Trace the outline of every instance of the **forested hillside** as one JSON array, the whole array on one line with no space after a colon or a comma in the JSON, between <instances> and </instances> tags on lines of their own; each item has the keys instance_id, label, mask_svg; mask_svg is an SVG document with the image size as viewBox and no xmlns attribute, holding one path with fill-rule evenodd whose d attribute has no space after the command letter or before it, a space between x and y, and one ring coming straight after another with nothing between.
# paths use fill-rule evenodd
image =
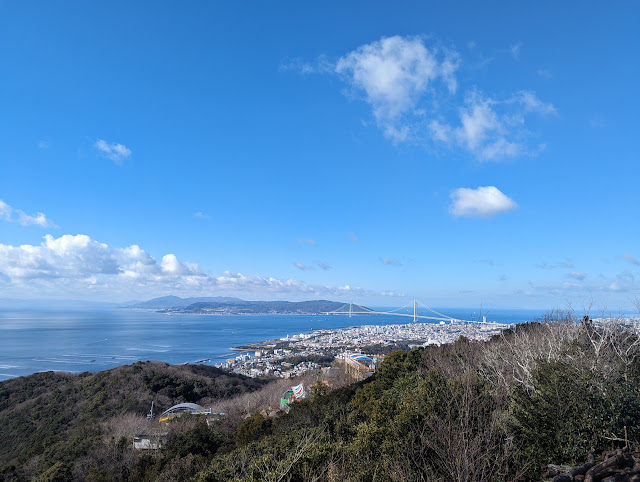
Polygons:
<instances>
[{"instance_id":1,"label":"forested hillside","mask_svg":"<svg viewBox=\"0 0 640 482\"><path fill-rule=\"evenodd\" d=\"M394 352L386 358L375 375L365 381L336 388L337 383L314 383L311 400L295 404L289 413L244 409L249 395L240 395L239 413L209 426L196 417L184 417L176 423L172 438L163 450L136 452L131 448L132 423L125 415L147 411L150 391L165 404L229 395L231 391L254 390L260 382L183 368L140 364L95 375L71 376L43 373L0 385L3 473L6 480L180 480L211 481L248 480L378 480L477 481L542 480L541 467L549 463L578 465L586 461L589 451L600 457L603 451L626 445L640 443L640 344L635 328L612 319L600 324L559 315L544 322L520 325L485 343L461 339L453 345ZM272 392L262 399L264 408L278 395L269 383L249 396ZM179 384L175 378L186 369L192 374ZM69 400L76 409L73 415L65 409Z\"/></svg>"},{"instance_id":2,"label":"forested hillside","mask_svg":"<svg viewBox=\"0 0 640 482\"><path fill-rule=\"evenodd\" d=\"M77 476L86 475L89 468L101 465L106 452L114 450L130 451L132 437L145 421L145 414L150 410L152 399L156 405L156 413L182 402L211 402L261 388L267 382L226 373L216 368L202 365L183 365L177 366L156 362L139 362L95 374L87 372L77 375L54 372L39 373L0 383L0 470L6 480L26 480L30 477L44 472L56 464L74 467Z\"/></svg>"}]
</instances>

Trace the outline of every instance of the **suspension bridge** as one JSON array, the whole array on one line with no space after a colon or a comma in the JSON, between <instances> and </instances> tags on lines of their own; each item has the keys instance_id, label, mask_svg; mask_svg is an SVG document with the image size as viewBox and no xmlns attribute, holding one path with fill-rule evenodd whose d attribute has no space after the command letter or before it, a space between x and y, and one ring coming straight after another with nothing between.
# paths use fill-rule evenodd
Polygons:
<instances>
[{"instance_id":1,"label":"suspension bridge","mask_svg":"<svg viewBox=\"0 0 640 482\"><path fill-rule=\"evenodd\" d=\"M412 305L411 303L399 308L389 311L378 311L357 305L354 307L352 302L348 303L333 311L329 312L322 312L326 315L347 315L351 317L355 315L382 315L399 316L412 318L413 323L422 320L441 321L448 322L477 323L486 322L486 315L484 318L481 313L479 320L465 320L446 315L437 311L414 299ZM430 315L419 314L420 307L428 311ZM413 307L413 313L407 312Z\"/></svg>"}]
</instances>

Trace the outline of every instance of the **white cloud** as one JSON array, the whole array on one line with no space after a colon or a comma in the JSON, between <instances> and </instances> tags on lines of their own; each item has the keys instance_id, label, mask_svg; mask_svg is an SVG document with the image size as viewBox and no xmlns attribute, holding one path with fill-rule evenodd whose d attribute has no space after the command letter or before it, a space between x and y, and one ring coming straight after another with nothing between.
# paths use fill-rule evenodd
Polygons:
<instances>
[{"instance_id":1,"label":"white cloud","mask_svg":"<svg viewBox=\"0 0 640 482\"><path fill-rule=\"evenodd\" d=\"M47 149L51 147L51 144L48 142L43 140L39 140L41 141L38 141L38 147L41 149Z\"/></svg>"},{"instance_id":2,"label":"white cloud","mask_svg":"<svg viewBox=\"0 0 640 482\"><path fill-rule=\"evenodd\" d=\"M53 222L46 218L45 214L39 212L34 215L28 215L22 210L13 208L1 200L0 201L0 220L11 222L17 222L23 226L36 225L42 227L57 227Z\"/></svg>"},{"instance_id":3,"label":"white cloud","mask_svg":"<svg viewBox=\"0 0 640 482\"><path fill-rule=\"evenodd\" d=\"M531 154L531 149L523 142L527 134L524 124L526 115L533 113L544 115L554 113L555 109L552 104L541 101L532 91L521 91L505 101L498 101L475 90L466 94L464 107L459 109L460 126L454 127L441 120L434 119L427 124L432 141L450 143L455 142L483 161L498 160L504 158L512 158L522 154Z\"/></svg>"},{"instance_id":4,"label":"white cloud","mask_svg":"<svg viewBox=\"0 0 640 482\"><path fill-rule=\"evenodd\" d=\"M352 232L348 232L347 235L351 241L355 244L357 244L360 242L356 235Z\"/></svg>"},{"instance_id":5,"label":"white cloud","mask_svg":"<svg viewBox=\"0 0 640 482\"><path fill-rule=\"evenodd\" d=\"M628 291L632 289L635 281L634 276L630 272L625 270L623 273L616 275L616 280L609 285L609 289L613 291Z\"/></svg>"},{"instance_id":6,"label":"white cloud","mask_svg":"<svg viewBox=\"0 0 640 482\"><path fill-rule=\"evenodd\" d=\"M494 186L486 186L475 189L467 188L459 188L453 191L450 196L452 200L449 210L450 213L455 216L483 218L487 219L491 218L497 214L517 208L517 204L511 199Z\"/></svg>"},{"instance_id":7,"label":"white cloud","mask_svg":"<svg viewBox=\"0 0 640 482\"><path fill-rule=\"evenodd\" d=\"M492 106L496 103L488 98L483 98L474 92L467 100L467 107L461 110L460 114L461 126L456 130L456 134L462 143L463 141L471 151L479 150L491 133L495 132L500 135L505 130Z\"/></svg>"},{"instance_id":8,"label":"white cloud","mask_svg":"<svg viewBox=\"0 0 640 482\"><path fill-rule=\"evenodd\" d=\"M55 224L51 223L46 217L44 213L38 212L35 216L31 216L21 211L17 211L18 215L17 222L24 226L33 225L37 225L43 227L55 227Z\"/></svg>"},{"instance_id":9,"label":"white cloud","mask_svg":"<svg viewBox=\"0 0 640 482\"><path fill-rule=\"evenodd\" d=\"M467 90L461 103L455 95L459 88L457 74L462 63L460 54L452 49L427 47L422 37L394 35L363 45L341 57L333 66L333 72L341 76L350 86L349 93L362 98L370 105L378 127L386 138L395 143L413 142L430 147L435 143L461 147L482 161L496 160L524 155L535 155L546 147L543 143L531 148L526 141L532 135L525 127L525 116L532 114L545 115L555 112L554 105L541 101L532 91L521 91L511 95L497 98L481 94L474 89ZM294 70L305 74L330 71L332 64L325 56L315 66L298 60L283 62L280 70ZM506 49L515 59L519 58L523 42L519 42ZM485 67L491 61L483 59L481 68Z\"/></svg>"},{"instance_id":10,"label":"white cloud","mask_svg":"<svg viewBox=\"0 0 640 482\"><path fill-rule=\"evenodd\" d=\"M371 291L345 286L326 286L310 285L300 281L250 275L226 271L219 276L213 276L203 272L199 265L179 260L175 254L166 254L158 261L136 244L122 248L112 247L92 239L87 235L64 235L57 238L47 235L41 245L26 245L16 246L0 244L0 279L4 284L4 294L12 293L22 297L30 295L34 297L58 296L69 297L94 297L99 294L106 299L130 299L135 296L158 296L170 293L186 295L200 295L226 293L248 298L265 297L308 298L314 296L342 296L346 292L364 296L379 295Z\"/></svg>"},{"instance_id":11,"label":"white cloud","mask_svg":"<svg viewBox=\"0 0 640 482\"><path fill-rule=\"evenodd\" d=\"M403 116L413 114L420 99L435 80L440 79L452 94L458 88L455 74L459 65L458 53L450 52L442 56L434 49L428 49L420 38L392 36L362 46L339 59L334 70L345 77L353 88L364 93L365 99L372 107L374 116L385 135L396 141L408 140L410 130L407 123L402 120Z\"/></svg>"},{"instance_id":12,"label":"white cloud","mask_svg":"<svg viewBox=\"0 0 640 482\"><path fill-rule=\"evenodd\" d=\"M448 143L452 140L453 132L452 128L447 124L446 124L434 119L429 123L428 127L430 131L432 138L437 141L442 142Z\"/></svg>"},{"instance_id":13,"label":"white cloud","mask_svg":"<svg viewBox=\"0 0 640 482\"><path fill-rule=\"evenodd\" d=\"M1 200L0 201L0 219L7 220L5 221L10 221L11 219L12 210L11 206L10 206Z\"/></svg>"},{"instance_id":14,"label":"white cloud","mask_svg":"<svg viewBox=\"0 0 640 482\"><path fill-rule=\"evenodd\" d=\"M45 240L40 246L24 245L17 247L0 244L0 270L12 279L59 278L75 278L98 274L114 274L118 272L118 266L109 249L106 245L91 240L88 236L80 235L76 236L66 235L56 239L49 235L45 235Z\"/></svg>"},{"instance_id":15,"label":"white cloud","mask_svg":"<svg viewBox=\"0 0 640 482\"><path fill-rule=\"evenodd\" d=\"M515 97L514 95L513 101L520 103L524 108L526 112L534 112L545 115L553 113L556 111L554 107L551 103L546 103L541 101L533 92L529 91L520 91Z\"/></svg>"},{"instance_id":16,"label":"white cloud","mask_svg":"<svg viewBox=\"0 0 640 482\"><path fill-rule=\"evenodd\" d=\"M94 145L94 147L100 151L109 159L120 165L123 160L131 156L132 152L129 148L122 144L117 143L110 144L105 141L101 139L97 139Z\"/></svg>"}]
</instances>

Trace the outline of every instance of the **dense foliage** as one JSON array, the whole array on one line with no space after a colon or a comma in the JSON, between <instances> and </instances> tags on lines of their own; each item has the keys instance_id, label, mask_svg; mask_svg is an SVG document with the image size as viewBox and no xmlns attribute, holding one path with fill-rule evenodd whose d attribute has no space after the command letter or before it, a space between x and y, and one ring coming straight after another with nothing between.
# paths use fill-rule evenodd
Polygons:
<instances>
[{"instance_id":1,"label":"dense foliage","mask_svg":"<svg viewBox=\"0 0 640 482\"><path fill-rule=\"evenodd\" d=\"M38 373L0 383L0 469L6 478L20 479L27 475L67 471L70 465L84 464L89 466L94 462L91 458L102 458L98 452L115 448L116 453L129 451L134 430L139 420L132 423L117 420L126 414L140 414L143 420L154 400L156 405L156 412L181 402L195 402L229 397L260 388L266 382L229 374L213 367L200 365L171 366L165 363L149 362L138 363L94 374L88 372L77 375L53 372ZM109 432L122 432L126 442L108 439ZM110 421L123 427L109 427L106 421Z\"/></svg>"},{"instance_id":2,"label":"dense foliage","mask_svg":"<svg viewBox=\"0 0 640 482\"><path fill-rule=\"evenodd\" d=\"M640 342L636 331L614 320L595 325L588 319L577 322L568 316L555 321L520 325L487 342L472 342L464 338L451 345L394 352L387 356L374 376L361 382L337 388L318 382L312 386L312 399L294 404L290 412L237 413L220 422L206 424L199 417L187 417L174 422L170 438L163 450L135 452L131 447L131 424L118 428L97 421L132 411L144 412L148 398L127 398L127 393L140 394L146 390L172 401L199 401L201 397L226 396L235 391L257 389L256 381L227 378L223 384L221 373L205 373L206 367L189 368L192 377L179 376L175 367L135 365L96 375L39 374L0 385L0 420L9 429L2 432L2 455L4 480L25 480L35 476L42 480L192 480L196 481L267 480L374 480L477 481L539 480L541 463L579 463L592 451L598 453L624 444L625 430L631 443L640 443L640 364L637 358ZM128 375L129 390L120 389ZM75 410L65 410L67 400ZM277 405L277 389L272 403Z\"/></svg>"}]
</instances>

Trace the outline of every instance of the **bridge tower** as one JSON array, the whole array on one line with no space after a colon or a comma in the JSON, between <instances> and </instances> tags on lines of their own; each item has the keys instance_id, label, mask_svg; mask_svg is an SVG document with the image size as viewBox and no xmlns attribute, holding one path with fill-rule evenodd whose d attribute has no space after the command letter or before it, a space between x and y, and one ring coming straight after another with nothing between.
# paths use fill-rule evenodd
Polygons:
<instances>
[{"instance_id":1,"label":"bridge tower","mask_svg":"<svg viewBox=\"0 0 640 482\"><path fill-rule=\"evenodd\" d=\"M352 316L352 301L351 299L349 306L349 318L353 317Z\"/></svg>"},{"instance_id":2,"label":"bridge tower","mask_svg":"<svg viewBox=\"0 0 640 482\"><path fill-rule=\"evenodd\" d=\"M414 315L413 322L417 322L418 321L417 314L417 301L418 300L414 299L414 304L413 302L414 308Z\"/></svg>"}]
</instances>

